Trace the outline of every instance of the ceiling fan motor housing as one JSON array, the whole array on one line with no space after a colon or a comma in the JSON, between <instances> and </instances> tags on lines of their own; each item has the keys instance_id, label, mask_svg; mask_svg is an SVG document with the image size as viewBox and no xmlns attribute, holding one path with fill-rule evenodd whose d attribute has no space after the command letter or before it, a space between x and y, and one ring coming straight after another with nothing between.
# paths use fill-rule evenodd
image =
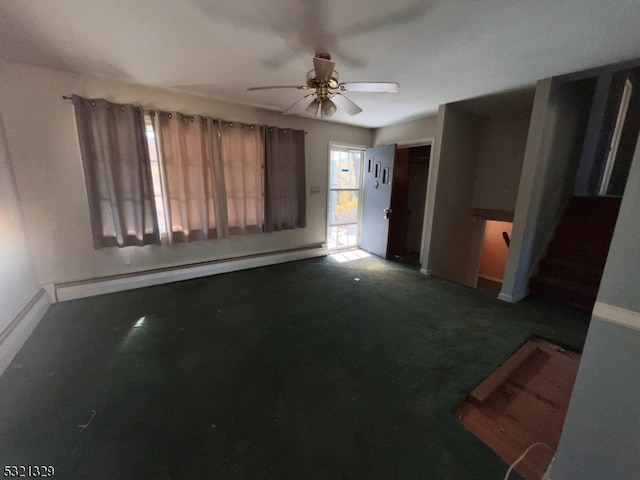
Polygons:
<instances>
[{"instance_id":1,"label":"ceiling fan motor housing","mask_svg":"<svg viewBox=\"0 0 640 480\"><path fill-rule=\"evenodd\" d=\"M320 89L324 88L337 89L339 85L339 76L337 71L335 70L332 72L331 77L328 81L319 80L314 69L308 71L306 78L306 85L310 88L316 89Z\"/></svg>"}]
</instances>

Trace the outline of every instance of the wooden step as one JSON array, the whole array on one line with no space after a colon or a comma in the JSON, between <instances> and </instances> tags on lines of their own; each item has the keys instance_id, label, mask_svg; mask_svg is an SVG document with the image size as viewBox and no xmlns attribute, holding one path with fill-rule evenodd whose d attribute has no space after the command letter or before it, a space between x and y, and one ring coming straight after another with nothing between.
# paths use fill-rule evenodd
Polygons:
<instances>
[{"instance_id":1,"label":"wooden step","mask_svg":"<svg viewBox=\"0 0 640 480\"><path fill-rule=\"evenodd\" d=\"M549 245L546 252L546 257L557 257L570 259L573 261L583 262L597 266L605 264L608 253L610 244L603 245L595 243L562 241L552 241Z\"/></svg>"},{"instance_id":2,"label":"wooden step","mask_svg":"<svg viewBox=\"0 0 640 480\"><path fill-rule=\"evenodd\" d=\"M565 213L570 214L583 212L602 213L606 214L612 212L618 213L621 203L622 197L573 197L567 207Z\"/></svg>"},{"instance_id":3,"label":"wooden step","mask_svg":"<svg viewBox=\"0 0 640 480\"><path fill-rule=\"evenodd\" d=\"M586 241L590 243L605 244L608 246L613 235L614 225L604 225L600 224L596 227L583 223L575 223L561 222L557 227L554 233L552 241L566 241L581 242Z\"/></svg>"},{"instance_id":4,"label":"wooden step","mask_svg":"<svg viewBox=\"0 0 640 480\"><path fill-rule=\"evenodd\" d=\"M597 296L598 288L590 285L584 285L566 280L549 277L536 276L530 280L530 290L533 295L557 303L574 306L579 308L588 310L592 309Z\"/></svg>"},{"instance_id":5,"label":"wooden step","mask_svg":"<svg viewBox=\"0 0 640 480\"><path fill-rule=\"evenodd\" d=\"M551 277L566 280L591 286L598 287L600 283L603 271L603 265L597 265L593 263L582 262L560 257L546 257L540 261L538 269L538 275L545 277Z\"/></svg>"}]
</instances>

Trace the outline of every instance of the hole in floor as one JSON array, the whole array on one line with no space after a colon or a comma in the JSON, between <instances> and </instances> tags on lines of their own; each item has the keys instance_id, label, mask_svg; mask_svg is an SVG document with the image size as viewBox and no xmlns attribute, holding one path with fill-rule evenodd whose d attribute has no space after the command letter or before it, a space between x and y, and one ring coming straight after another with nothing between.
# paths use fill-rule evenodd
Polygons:
<instances>
[{"instance_id":1,"label":"hole in floor","mask_svg":"<svg viewBox=\"0 0 640 480\"><path fill-rule=\"evenodd\" d=\"M532 339L526 343L471 392L456 411L456 416L466 428L491 448L508 464L512 464L532 445L540 442L549 446L551 450L544 448L532 448L526 456L515 468L524 478L538 479L543 477L557 448L569 403L581 356L558 346L538 339Z\"/></svg>"}]
</instances>

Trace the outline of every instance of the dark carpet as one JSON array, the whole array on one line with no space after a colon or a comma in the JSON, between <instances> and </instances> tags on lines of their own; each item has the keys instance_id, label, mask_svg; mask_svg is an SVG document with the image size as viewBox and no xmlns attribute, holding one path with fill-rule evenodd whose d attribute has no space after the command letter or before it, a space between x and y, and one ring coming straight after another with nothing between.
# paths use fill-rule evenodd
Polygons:
<instances>
[{"instance_id":1,"label":"dark carpet","mask_svg":"<svg viewBox=\"0 0 640 480\"><path fill-rule=\"evenodd\" d=\"M576 350L582 349L589 314L532 300L509 305L470 289L421 275L416 268L372 258L340 264L326 257L62 303L53 305L0 380L0 465L53 465L59 479L440 479L502 479L508 465L458 423L453 413L462 398L533 335Z\"/></svg>"}]
</instances>

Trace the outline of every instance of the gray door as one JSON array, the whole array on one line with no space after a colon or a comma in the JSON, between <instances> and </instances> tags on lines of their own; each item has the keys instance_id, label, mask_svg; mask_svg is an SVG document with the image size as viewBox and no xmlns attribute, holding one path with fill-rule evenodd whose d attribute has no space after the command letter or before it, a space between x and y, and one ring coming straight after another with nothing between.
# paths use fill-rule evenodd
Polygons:
<instances>
[{"instance_id":1,"label":"gray door","mask_svg":"<svg viewBox=\"0 0 640 480\"><path fill-rule=\"evenodd\" d=\"M373 254L383 258L387 257L387 249L392 186L393 168L396 144L374 147L365 151L363 183L363 199L360 247Z\"/></svg>"}]
</instances>

